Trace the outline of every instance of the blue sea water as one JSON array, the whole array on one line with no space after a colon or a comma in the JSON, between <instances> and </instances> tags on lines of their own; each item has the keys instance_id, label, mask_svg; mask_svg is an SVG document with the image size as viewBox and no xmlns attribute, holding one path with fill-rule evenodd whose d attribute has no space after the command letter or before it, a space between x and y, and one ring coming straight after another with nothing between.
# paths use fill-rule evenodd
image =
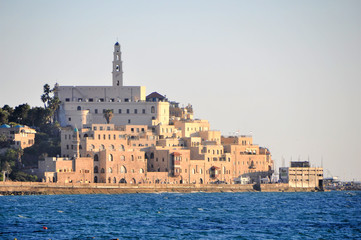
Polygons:
<instances>
[{"instance_id":1,"label":"blue sea water","mask_svg":"<svg viewBox=\"0 0 361 240\"><path fill-rule=\"evenodd\" d=\"M147 194L91 195L14 196L0 196L0 239L140 239L361 239L361 192L313 192L309 193L189 193L185 194L175 193Z\"/></svg>"}]
</instances>

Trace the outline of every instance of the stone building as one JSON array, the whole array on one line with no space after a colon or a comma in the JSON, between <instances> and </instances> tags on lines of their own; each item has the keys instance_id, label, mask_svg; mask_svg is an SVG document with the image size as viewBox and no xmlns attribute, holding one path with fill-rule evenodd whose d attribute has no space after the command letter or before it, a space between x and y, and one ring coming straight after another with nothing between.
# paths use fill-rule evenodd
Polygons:
<instances>
[{"instance_id":1,"label":"stone building","mask_svg":"<svg viewBox=\"0 0 361 240\"><path fill-rule=\"evenodd\" d=\"M57 84L55 88L55 94L61 102L58 113L58 118L61 126L65 127L70 125L74 127L83 128L83 125L95 123L106 123L103 114L107 109L111 109L114 115L111 122L117 125L135 124L138 125L155 125L159 123L167 124L169 121L169 102L163 98L154 100L152 98L146 99L146 89L142 86L123 86L123 72L122 68L121 51L118 41L114 46L113 59L112 82L112 86L61 86Z\"/></svg>"},{"instance_id":2,"label":"stone building","mask_svg":"<svg viewBox=\"0 0 361 240\"><path fill-rule=\"evenodd\" d=\"M36 130L31 128L27 126L17 125L13 127L10 126L6 124L4 124L0 126L0 135L4 135L11 143L12 148L19 148L23 149L32 146L35 142L35 138Z\"/></svg>"},{"instance_id":3,"label":"stone building","mask_svg":"<svg viewBox=\"0 0 361 240\"><path fill-rule=\"evenodd\" d=\"M45 181L50 181L66 183L77 182L158 184L200 184L223 183L232 184L236 178L244 174L248 174L256 176L261 173L267 177L273 174L273 162L269 150L253 144L251 136L222 137L220 131L211 130L208 120L193 119L193 109L191 105L181 108L177 102L169 102L166 97L154 92L146 96L144 87L123 87L122 65L120 47L117 42L114 47L113 74L113 86L107 87L63 87L57 86L57 94L62 102L60 113L60 117L63 127L61 133L61 155L56 158L48 158L43 161L39 161L39 176ZM113 117L110 124L106 124L103 112L107 109L113 109Z\"/></svg>"},{"instance_id":4,"label":"stone building","mask_svg":"<svg viewBox=\"0 0 361 240\"><path fill-rule=\"evenodd\" d=\"M316 188L323 189L323 168L315 167L311 167L308 161L296 162L292 161L290 167L282 167L278 170L280 175L279 178L281 182L288 183L290 187L305 188Z\"/></svg>"}]
</instances>

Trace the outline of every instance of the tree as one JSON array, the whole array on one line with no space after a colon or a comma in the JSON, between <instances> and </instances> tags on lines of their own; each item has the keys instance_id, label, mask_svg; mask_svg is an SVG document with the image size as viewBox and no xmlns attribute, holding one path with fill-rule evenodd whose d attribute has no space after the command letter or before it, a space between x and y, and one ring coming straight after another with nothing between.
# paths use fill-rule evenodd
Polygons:
<instances>
[{"instance_id":1,"label":"tree","mask_svg":"<svg viewBox=\"0 0 361 240\"><path fill-rule=\"evenodd\" d=\"M14 111L9 120L12 122L15 122L21 124L26 124L27 119L29 110L30 110L30 106L27 104L22 104L16 107L15 107Z\"/></svg>"},{"instance_id":2,"label":"tree","mask_svg":"<svg viewBox=\"0 0 361 240\"><path fill-rule=\"evenodd\" d=\"M55 114L60 104L60 101L58 97L53 95L56 89L56 87L55 87L52 89L51 90L49 84L45 84L43 87L43 92L44 92L41 96L41 100L42 100L44 104L44 108L46 109L46 121L50 123L54 122L55 120ZM52 97L51 95L52 93Z\"/></svg>"},{"instance_id":3,"label":"tree","mask_svg":"<svg viewBox=\"0 0 361 240\"><path fill-rule=\"evenodd\" d=\"M8 123L8 119L10 114L7 111L0 108L0 125Z\"/></svg>"},{"instance_id":4,"label":"tree","mask_svg":"<svg viewBox=\"0 0 361 240\"><path fill-rule=\"evenodd\" d=\"M106 120L108 124L109 124L113 116L113 110L109 109L108 109L104 111L104 117Z\"/></svg>"},{"instance_id":5,"label":"tree","mask_svg":"<svg viewBox=\"0 0 361 240\"><path fill-rule=\"evenodd\" d=\"M2 109L5 111L6 111L10 114L12 114L14 110L13 108L6 104L7 105L4 105Z\"/></svg>"},{"instance_id":6,"label":"tree","mask_svg":"<svg viewBox=\"0 0 361 240\"><path fill-rule=\"evenodd\" d=\"M52 88L51 90L49 84L45 84L43 87L43 92L45 92L41 95L41 99L44 104L44 108L48 108L47 107L49 104L50 98L51 100L50 93L52 92Z\"/></svg>"}]
</instances>

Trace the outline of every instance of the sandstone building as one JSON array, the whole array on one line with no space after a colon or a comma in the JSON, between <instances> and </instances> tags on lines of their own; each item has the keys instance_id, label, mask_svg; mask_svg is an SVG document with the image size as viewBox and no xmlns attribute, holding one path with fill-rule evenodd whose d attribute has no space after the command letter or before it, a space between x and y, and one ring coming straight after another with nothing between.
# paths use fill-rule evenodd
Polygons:
<instances>
[{"instance_id":1,"label":"sandstone building","mask_svg":"<svg viewBox=\"0 0 361 240\"><path fill-rule=\"evenodd\" d=\"M145 87L123 87L122 62L119 42L114 45L113 76L113 85L108 87L76 87L56 86L56 93L62 102L59 117L62 126L61 137L61 156L46 159L39 162L40 177L45 181L66 183L73 182L121 183L144 184L187 184L234 183L234 179L242 175L269 177L273 174L273 161L269 150L254 144L251 136L243 136L223 137L219 131L211 130L209 122L205 120L193 119L193 109L191 105L180 109L178 102L169 102L164 96L155 92L146 96ZM111 123L107 125L103 113L110 108L114 114Z\"/></svg>"},{"instance_id":2,"label":"sandstone building","mask_svg":"<svg viewBox=\"0 0 361 240\"><path fill-rule=\"evenodd\" d=\"M35 138L36 130L31 128L27 126L17 125L13 127L10 126L6 124L4 124L0 126L0 135L4 135L7 139L7 140L11 142L11 146L14 148L19 148L23 149L32 146L35 142Z\"/></svg>"}]
</instances>

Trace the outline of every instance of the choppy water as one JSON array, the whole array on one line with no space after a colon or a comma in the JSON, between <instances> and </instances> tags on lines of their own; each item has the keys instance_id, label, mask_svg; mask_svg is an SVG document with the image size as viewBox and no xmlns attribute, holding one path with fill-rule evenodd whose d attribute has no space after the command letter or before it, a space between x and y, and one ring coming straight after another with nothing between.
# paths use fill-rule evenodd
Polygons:
<instances>
[{"instance_id":1,"label":"choppy water","mask_svg":"<svg viewBox=\"0 0 361 240\"><path fill-rule=\"evenodd\" d=\"M326 192L324 193L199 193L183 194L173 193L151 194L95 195L64 195L42 196L0 196L0 239L145 239L361 239L361 192Z\"/></svg>"}]
</instances>

